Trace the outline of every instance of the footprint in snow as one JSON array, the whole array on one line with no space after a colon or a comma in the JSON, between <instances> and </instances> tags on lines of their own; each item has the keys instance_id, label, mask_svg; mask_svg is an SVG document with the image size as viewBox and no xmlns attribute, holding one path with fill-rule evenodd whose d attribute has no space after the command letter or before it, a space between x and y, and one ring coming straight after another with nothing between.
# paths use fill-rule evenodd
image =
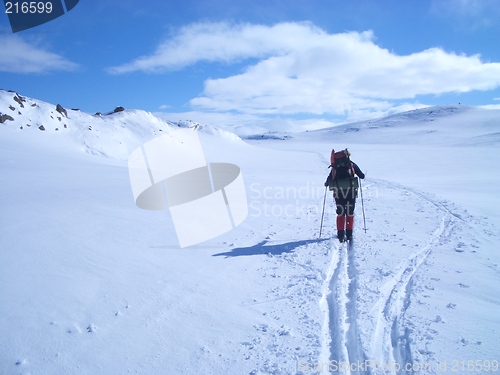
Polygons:
<instances>
[{"instance_id":1,"label":"footprint in snow","mask_svg":"<svg viewBox=\"0 0 500 375\"><path fill-rule=\"evenodd\" d=\"M80 327L79 327L75 325L75 326L68 328L66 332L70 334L77 333L81 333L81 331Z\"/></svg>"},{"instance_id":2,"label":"footprint in snow","mask_svg":"<svg viewBox=\"0 0 500 375\"><path fill-rule=\"evenodd\" d=\"M96 326L92 324L89 324L87 328L87 332L90 333L94 333L96 330Z\"/></svg>"},{"instance_id":3,"label":"footprint in snow","mask_svg":"<svg viewBox=\"0 0 500 375\"><path fill-rule=\"evenodd\" d=\"M461 242L459 242L456 247L455 250L457 252L461 253L465 252L465 251L464 247L466 246L465 243Z\"/></svg>"}]
</instances>

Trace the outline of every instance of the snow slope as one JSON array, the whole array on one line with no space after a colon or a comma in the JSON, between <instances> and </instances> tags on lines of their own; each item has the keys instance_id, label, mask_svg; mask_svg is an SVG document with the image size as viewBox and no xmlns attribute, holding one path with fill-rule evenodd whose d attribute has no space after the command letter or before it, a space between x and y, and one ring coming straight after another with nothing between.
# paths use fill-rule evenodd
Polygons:
<instances>
[{"instance_id":1,"label":"snow slope","mask_svg":"<svg viewBox=\"0 0 500 375\"><path fill-rule=\"evenodd\" d=\"M398 115L393 117L321 131L289 135L284 139L244 141L224 131L198 126L207 160L231 162L240 166L247 190L249 216L241 226L215 239L193 247L179 250L169 213L140 210L134 205L125 161L130 151L149 139L177 127L142 111L127 111L99 117L68 110L68 120L55 111L54 105L27 98L23 108L13 101L14 93L0 92L0 111L16 118L0 125L0 374L95 374L126 373L151 374L327 374L341 363L350 365L351 373L397 373L397 365L408 366L420 373L466 373L469 359L476 367L499 360L499 239L497 143L495 136L500 126L499 112L462 107L442 107ZM351 247L340 246L334 236L335 213L328 194L322 239L318 239L329 151L349 145L354 159L369 176L362 182L368 231L364 232L359 198L356 213L355 240ZM373 366L355 367L370 360Z\"/></svg>"},{"instance_id":2,"label":"snow slope","mask_svg":"<svg viewBox=\"0 0 500 375\"><path fill-rule=\"evenodd\" d=\"M189 122L172 122L161 120L150 113L140 110L127 110L91 115L82 112L77 109L66 109L64 114L57 111L56 105L25 97L17 93L0 90L0 113L10 116L12 120L5 120L4 125L21 130L41 139L55 140L59 144L64 143L66 147L72 147L94 155L127 161L131 151L152 138L172 131L180 127L195 127L205 133L236 140L240 138L232 133L205 125ZM43 137L39 133L49 133L52 135Z\"/></svg>"}]
</instances>

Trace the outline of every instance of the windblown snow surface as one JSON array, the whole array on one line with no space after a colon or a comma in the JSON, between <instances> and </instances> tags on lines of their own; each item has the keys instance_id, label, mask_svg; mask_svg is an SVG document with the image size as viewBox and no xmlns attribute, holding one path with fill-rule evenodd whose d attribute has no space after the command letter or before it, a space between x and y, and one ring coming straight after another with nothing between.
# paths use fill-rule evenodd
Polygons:
<instances>
[{"instance_id":1,"label":"windblown snow surface","mask_svg":"<svg viewBox=\"0 0 500 375\"><path fill-rule=\"evenodd\" d=\"M0 374L312 374L343 373L384 374L492 373L498 370L500 329L499 178L500 111L458 106L427 108L372 121L312 132L243 140L226 131L196 125L208 162L235 162L242 170L250 213L242 225L218 238L180 250L169 213L137 209L132 195L126 160L132 150L156 136L173 131L180 124L166 123L141 110L94 116L67 109L68 118L55 111L54 105L0 90L0 112L14 118L0 125ZM347 147L367 177L362 184L367 229L365 233L360 196L356 208L355 238L350 246L339 244L335 237L335 216L332 195L327 193L321 239L319 234L330 151Z\"/></svg>"}]
</instances>

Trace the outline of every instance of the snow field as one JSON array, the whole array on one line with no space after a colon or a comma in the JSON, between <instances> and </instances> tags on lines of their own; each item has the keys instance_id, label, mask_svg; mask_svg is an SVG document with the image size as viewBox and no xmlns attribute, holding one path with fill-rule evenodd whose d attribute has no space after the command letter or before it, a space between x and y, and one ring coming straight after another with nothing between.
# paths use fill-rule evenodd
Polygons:
<instances>
[{"instance_id":1,"label":"snow field","mask_svg":"<svg viewBox=\"0 0 500 375\"><path fill-rule=\"evenodd\" d=\"M326 131L297 134L285 140L244 141L224 131L199 126L200 139L208 162L230 162L240 166L247 191L249 215L242 225L217 238L186 249L179 249L169 213L139 210L133 203L126 162L127 153L150 138L175 128L139 111L127 111L101 118L70 111L67 128L54 130L59 121L47 104L39 103L0 128L0 374L92 373L259 374L325 374L342 362L342 373L397 374L396 366L426 369L418 373L451 373L460 366L459 361L498 361L499 252L498 174L494 173L498 156L495 140L498 112L451 107L406 114L374 122ZM369 175L362 183L368 231L364 233L359 196L356 210L355 239L350 246L339 244L335 237L335 211L330 191L327 196L322 239L318 238L330 149L350 146L353 160ZM12 97L2 91L0 111L7 113L5 103L12 105ZM482 187L463 183L470 178ZM359 367L367 361L381 365ZM29 123L33 126L20 130L20 124ZM461 146L472 138L475 145ZM34 125L45 123L45 132Z\"/></svg>"}]
</instances>

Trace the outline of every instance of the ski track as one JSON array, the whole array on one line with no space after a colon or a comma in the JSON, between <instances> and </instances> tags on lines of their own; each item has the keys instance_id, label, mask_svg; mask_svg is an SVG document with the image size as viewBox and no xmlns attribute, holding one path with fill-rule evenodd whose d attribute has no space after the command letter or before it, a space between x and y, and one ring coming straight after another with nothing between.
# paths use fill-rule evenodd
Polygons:
<instances>
[{"instance_id":1,"label":"ski track","mask_svg":"<svg viewBox=\"0 0 500 375\"><path fill-rule=\"evenodd\" d=\"M405 324L404 320L406 311L410 305L414 278L419 269L429 256L434 248L447 238L453 227L455 220L463 220L460 216L454 213L441 201L431 198L424 193L396 184L390 185L410 193L433 204L440 213L440 223L422 248L402 261L395 272L395 276L384 285L380 297L370 312L375 313L376 325L371 339L369 356L361 341L358 323L359 314L357 305L359 282L356 261L356 249L353 243L331 246L331 258L324 281L320 305L325 316L323 331L323 346L320 363L362 364L371 361L384 366L390 364L384 369L369 367L338 368L336 372L355 374L408 374L413 372L405 370L414 367L411 348L411 331ZM376 181L382 185L391 183L384 181ZM334 366L328 366L330 371Z\"/></svg>"},{"instance_id":2,"label":"ski track","mask_svg":"<svg viewBox=\"0 0 500 375\"><path fill-rule=\"evenodd\" d=\"M355 251L353 242L350 242L347 246L347 274L349 282L348 295L348 301L346 305L349 319L349 329L347 333L347 338L346 342L348 350L349 358L348 363L363 363L368 359L361 343L357 317L358 317L357 305L358 295L358 273L355 261ZM351 373L364 374L370 374L370 371L366 369L364 370L361 369L355 372L351 371Z\"/></svg>"},{"instance_id":3,"label":"ski track","mask_svg":"<svg viewBox=\"0 0 500 375\"><path fill-rule=\"evenodd\" d=\"M347 285L346 281L347 266L345 260L345 250L343 245L336 249L339 256L336 268L329 283L331 292L328 299L329 313L330 335L332 339L330 345L330 360L346 362L348 358L347 337L346 338L347 328L346 326L347 322Z\"/></svg>"},{"instance_id":4,"label":"ski track","mask_svg":"<svg viewBox=\"0 0 500 375\"><path fill-rule=\"evenodd\" d=\"M322 329L322 348L321 355L319 359L319 363L327 363L330 361L332 353L338 352L341 345L340 335L333 335L330 327L334 327L338 325L338 312L335 310L338 305L333 298L334 292L333 294L332 282L338 278L338 271L341 267L338 267L339 258L338 247L332 246L330 249L330 262L325 277L322 288L322 293L320 301L320 306L324 319Z\"/></svg>"},{"instance_id":5,"label":"ski track","mask_svg":"<svg viewBox=\"0 0 500 375\"><path fill-rule=\"evenodd\" d=\"M450 224L450 220L443 216L439 226L434 232L432 236L421 250L404 260L398 268L396 275L385 285L382 295L374 307L377 311L377 322L372 343L373 352L376 362L382 364L399 364L399 368L411 368L413 365L412 355L410 345L410 331L404 326L403 321L404 315L411 302L411 295L413 287L413 278L419 268L429 256L434 246L440 243L441 239L445 236L449 229ZM411 371L404 371L398 372L396 366L389 369L389 373L411 373Z\"/></svg>"},{"instance_id":6,"label":"ski track","mask_svg":"<svg viewBox=\"0 0 500 375\"><path fill-rule=\"evenodd\" d=\"M404 315L411 302L411 295L413 288L413 279L418 270L431 253L433 248L447 238L452 229L454 220L463 220L460 216L454 213L440 201L429 197L424 193L397 184L397 188L411 193L427 201L435 206L441 214L440 223L422 249L401 262L394 277L384 287L382 293L373 310L377 310L377 322L372 341L372 353L376 362L380 364L394 364L383 371L373 373L407 374L413 371L404 370L413 368L413 359L410 344L411 340L410 335L411 331L403 325Z\"/></svg>"},{"instance_id":7,"label":"ski track","mask_svg":"<svg viewBox=\"0 0 500 375\"><path fill-rule=\"evenodd\" d=\"M329 369L338 368L338 372L344 368L340 364L362 363L368 359L360 342L358 323L357 301L358 289L357 269L355 263L355 251L352 243L332 246L332 256L323 288L322 303L325 319L326 332L323 336L326 340L323 346L323 354L319 362L323 364L327 363L334 364ZM364 374L370 374L370 371L349 371L349 373ZM328 350L328 357L324 352Z\"/></svg>"}]
</instances>

